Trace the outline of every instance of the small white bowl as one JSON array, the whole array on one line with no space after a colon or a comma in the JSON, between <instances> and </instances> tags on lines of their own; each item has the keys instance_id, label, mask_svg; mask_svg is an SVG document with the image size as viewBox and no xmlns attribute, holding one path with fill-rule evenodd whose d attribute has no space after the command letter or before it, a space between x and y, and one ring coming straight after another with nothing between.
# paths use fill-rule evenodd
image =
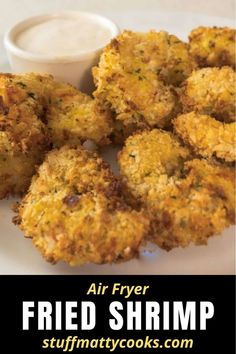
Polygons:
<instances>
[{"instance_id":1,"label":"small white bowl","mask_svg":"<svg viewBox=\"0 0 236 354\"><path fill-rule=\"evenodd\" d=\"M91 51L75 55L57 56L37 54L26 51L18 47L15 40L20 33L30 27L51 19L62 18L81 18L81 16L95 21L102 26L108 28L110 32L110 40L120 33L118 26L110 20L102 16L96 14L76 11L63 11L55 14L41 15L29 18L23 21L18 23L14 26L5 34L4 43L10 64L13 72L21 73L26 72L35 72L52 74L58 80L70 83L84 92L91 93L94 87L91 72L91 68L98 63L99 57L103 48L97 48Z\"/></svg>"}]
</instances>

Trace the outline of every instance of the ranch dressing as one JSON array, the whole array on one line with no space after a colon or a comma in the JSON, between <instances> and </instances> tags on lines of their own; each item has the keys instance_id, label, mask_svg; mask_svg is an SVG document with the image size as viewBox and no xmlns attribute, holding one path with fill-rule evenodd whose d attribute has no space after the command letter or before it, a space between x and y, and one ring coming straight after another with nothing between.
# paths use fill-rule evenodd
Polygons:
<instances>
[{"instance_id":1,"label":"ranch dressing","mask_svg":"<svg viewBox=\"0 0 236 354\"><path fill-rule=\"evenodd\" d=\"M96 50L106 45L112 37L111 30L102 22L93 18L82 16L74 18L74 17L51 18L26 29L19 33L15 40L16 45L24 50L35 54L44 55L49 55L57 57L76 55Z\"/></svg>"}]
</instances>

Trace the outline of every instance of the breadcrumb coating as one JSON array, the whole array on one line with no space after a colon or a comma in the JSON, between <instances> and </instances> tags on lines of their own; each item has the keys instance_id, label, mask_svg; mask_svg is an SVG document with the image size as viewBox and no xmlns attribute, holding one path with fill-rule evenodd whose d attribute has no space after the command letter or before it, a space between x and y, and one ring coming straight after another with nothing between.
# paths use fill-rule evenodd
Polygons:
<instances>
[{"instance_id":1,"label":"breadcrumb coating","mask_svg":"<svg viewBox=\"0 0 236 354\"><path fill-rule=\"evenodd\" d=\"M137 134L128 138L119 156L119 165L125 191L133 205L144 207L151 220L151 228L150 239L161 247L167 250L180 246L184 247L191 243L202 244L207 242L208 237L221 232L225 228L234 222L234 169L204 160L194 159L189 150L181 145L175 136L170 133L159 130L154 130Z\"/></svg>"},{"instance_id":2,"label":"breadcrumb coating","mask_svg":"<svg viewBox=\"0 0 236 354\"><path fill-rule=\"evenodd\" d=\"M111 44L106 47L104 53L107 53L104 59L108 59L107 63L102 63L109 65L109 61L113 59L108 57L111 56L126 71L140 76L147 71L151 71L159 76L159 77L165 84L177 86L188 77L192 69L192 64L189 56L187 44L178 39L177 37L164 31L157 32L153 30L145 33L140 32L124 31L118 36L112 40Z\"/></svg>"},{"instance_id":3,"label":"breadcrumb coating","mask_svg":"<svg viewBox=\"0 0 236 354\"><path fill-rule=\"evenodd\" d=\"M14 195L22 194L27 189L30 184L31 178L35 171L35 165L42 163L42 157L43 151L35 149L27 153L22 153L19 147L15 146L9 139L6 133L0 131L0 199L7 197L11 194Z\"/></svg>"},{"instance_id":4,"label":"breadcrumb coating","mask_svg":"<svg viewBox=\"0 0 236 354\"><path fill-rule=\"evenodd\" d=\"M113 127L111 114L94 99L71 86L72 85L60 83L53 81L50 93L50 103L48 106L46 114L47 125L52 137L52 140L55 147L60 147L66 144L77 145L86 140L89 139L100 145L108 144L109 140L108 137L112 131Z\"/></svg>"},{"instance_id":5,"label":"breadcrumb coating","mask_svg":"<svg viewBox=\"0 0 236 354\"><path fill-rule=\"evenodd\" d=\"M82 93L70 85L57 82L49 75L42 75L31 73L22 75L2 74L0 76L0 172L1 188L0 199L11 194L24 193L29 186L30 180L34 173L36 166L42 162L45 154L53 146L62 146L66 144L76 145L88 139L90 139L99 144L104 144L109 142L107 136L112 132L112 121L109 113L103 108L92 98Z\"/></svg>"},{"instance_id":6,"label":"breadcrumb coating","mask_svg":"<svg viewBox=\"0 0 236 354\"><path fill-rule=\"evenodd\" d=\"M162 200L159 205L153 219L153 232L152 240L164 249L169 250L175 247L185 247L192 243L199 245L207 244L208 238L214 235L220 234L224 229L235 223L235 178L234 169L224 166L211 163L203 159L201 160L195 159L185 163L183 178L176 183L176 188L167 198Z\"/></svg>"},{"instance_id":7,"label":"breadcrumb coating","mask_svg":"<svg viewBox=\"0 0 236 354\"><path fill-rule=\"evenodd\" d=\"M36 75L29 74L21 75L1 74L0 77L0 179L1 183L0 190L0 199L4 198L11 194L20 194L26 191L30 183L31 178L35 171L35 166L42 162L45 153L49 147L49 135L46 127L41 119L44 113L44 103L48 77L35 74Z\"/></svg>"},{"instance_id":8,"label":"breadcrumb coating","mask_svg":"<svg viewBox=\"0 0 236 354\"><path fill-rule=\"evenodd\" d=\"M156 74L150 71L145 73L140 76L131 72L126 72L112 60L115 59L108 53L107 57L110 62L105 68L102 67L103 59L106 63L106 53L105 51L100 62L100 66L101 70L96 79L97 85L97 89L94 93L95 98L103 105L109 109L114 113L116 119L122 123L128 129L143 129L154 126L165 127L169 125L171 119L175 114L175 107L177 100L177 95L174 90L164 85L158 78ZM94 68L93 73L99 72Z\"/></svg>"},{"instance_id":9,"label":"breadcrumb coating","mask_svg":"<svg viewBox=\"0 0 236 354\"><path fill-rule=\"evenodd\" d=\"M113 40L104 50L98 66L93 69L93 74L97 88L94 94L101 104L107 107L115 114L115 118L123 124L124 128L133 131L139 129L144 129L150 127L158 127L163 128L169 126L171 118L179 111L178 99L176 91L173 86L178 86L190 73L192 68L186 44L182 42L176 37L165 32L159 32L151 31L147 33L142 33L125 31Z\"/></svg>"},{"instance_id":10,"label":"breadcrumb coating","mask_svg":"<svg viewBox=\"0 0 236 354\"><path fill-rule=\"evenodd\" d=\"M221 27L205 27L201 26L192 30L189 36L189 51L197 67L217 67L228 66L235 67L235 30L227 27L219 28Z\"/></svg>"},{"instance_id":11,"label":"breadcrumb coating","mask_svg":"<svg viewBox=\"0 0 236 354\"><path fill-rule=\"evenodd\" d=\"M140 203L146 203L155 205L169 193L169 189L174 187L176 181L181 175L184 163L190 156L190 152L187 148L182 146L172 133L156 129L150 131L144 131L131 136L126 140L125 145L118 155L118 160L124 188L126 189L126 195L130 195L130 202L134 196L134 201Z\"/></svg>"},{"instance_id":12,"label":"breadcrumb coating","mask_svg":"<svg viewBox=\"0 0 236 354\"><path fill-rule=\"evenodd\" d=\"M50 152L34 178L28 193L18 207L18 215L15 219L27 237L31 237L34 244L48 261L54 263L62 260L71 265L90 263L108 263L129 260L138 254L139 247L148 231L149 221L142 212L135 211L126 205L120 194L120 187L118 181L105 162L94 153L78 148L65 147Z\"/></svg>"},{"instance_id":13,"label":"breadcrumb coating","mask_svg":"<svg viewBox=\"0 0 236 354\"><path fill-rule=\"evenodd\" d=\"M176 132L186 144L190 145L196 153L204 157L210 158L215 157L226 161L227 162L231 162L235 161L235 123L226 123L220 122L213 118L207 115L203 115L193 112L181 115L176 118L173 122L174 127Z\"/></svg>"},{"instance_id":14,"label":"breadcrumb coating","mask_svg":"<svg viewBox=\"0 0 236 354\"><path fill-rule=\"evenodd\" d=\"M185 112L195 111L201 114L211 115L217 119L227 122L235 121L235 72L229 67L224 67L220 68L205 68L194 71L185 82L183 86L183 91L180 98Z\"/></svg>"}]
</instances>

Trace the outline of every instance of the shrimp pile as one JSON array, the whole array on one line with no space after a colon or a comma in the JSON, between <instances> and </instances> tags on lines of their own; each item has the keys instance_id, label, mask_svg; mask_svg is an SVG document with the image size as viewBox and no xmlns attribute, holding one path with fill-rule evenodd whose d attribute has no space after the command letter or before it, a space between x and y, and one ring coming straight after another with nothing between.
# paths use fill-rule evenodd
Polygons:
<instances>
[{"instance_id":1,"label":"shrimp pile","mask_svg":"<svg viewBox=\"0 0 236 354\"><path fill-rule=\"evenodd\" d=\"M119 155L119 163L123 185L132 204L137 203L136 207L145 207L151 221L150 239L161 247L168 250L178 246L186 247L191 242L204 245L209 237L219 233L225 228L234 223L234 169L216 163L207 161L203 159L196 159L186 147L181 145L177 138L171 133L156 129L135 134L127 139L124 147Z\"/></svg>"},{"instance_id":2,"label":"shrimp pile","mask_svg":"<svg viewBox=\"0 0 236 354\"><path fill-rule=\"evenodd\" d=\"M52 76L31 73L19 75L0 74L0 199L12 194L23 194L23 198L15 208L16 215L14 221L37 248L46 260L52 263L63 261L73 266L88 263L102 264L126 261L138 256L141 247L149 240L167 251L177 247L185 247L192 243L198 245L206 244L209 238L235 223L235 173L233 164L235 160L235 83L234 30L228 28L200 27L190 32L188 44L164 31L150 31L146 33L125 31L115 38L103 49L98 65L92 69L96 90L90 97L68 84L55 81ZM119 143L118 161L120 174L117 178L99 155L100 146ZM82 144L91 139L97 146L98 152L87 151Z\"/></svg>"},{"instance_id":3,"label":"shrimp pile","mask_svg":"<svg viewBox=\"0 0 236 354\"><path fill-rule=\"evenodd\" d=\"M45 155L52 147L59 147L67 144L71 145L78 144L88 139L92 140L99 144L105 144L109 141L107 137L112 131L110 114L103 107L102 109L96 101L87 95L82 93L70 85L57 82L50 75L41 75L31 73L22 75L0 74L0 192L0 199L9 195L20 194L24 193L29 186L32 177L36 171L36 167L42 163Z\"/></svg>"}]
</instances>

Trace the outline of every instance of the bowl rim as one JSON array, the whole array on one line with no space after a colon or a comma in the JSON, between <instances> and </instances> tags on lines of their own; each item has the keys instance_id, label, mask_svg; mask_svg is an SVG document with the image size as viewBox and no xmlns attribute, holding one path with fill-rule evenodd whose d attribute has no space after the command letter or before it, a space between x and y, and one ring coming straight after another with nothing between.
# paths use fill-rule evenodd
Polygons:
<instances>
[{"instance_id":1,"label":"bowl rim","mask_svg":"<svg viewBox=\"0 0 236 354\"><path fill-rule=\"evenodd\" d=\"M77 17L78 15L88 17L97 20L98 23L105 23L111 32L111 36L110 40L119 34L120 30L117 24L110 19L102 15L90 12L78 11L63 10L56 12L52 13L42 14L35 16L29 17L15 24L5 33L4 38L4 45L6 50L18 57L31 61L42 63L62 63L77 62L86 60L96 56L101 52L104 46L99 47L93 50L82 53L81 54L71 55L56 56L40 54L32 53L21 48L17 46L15 42L15 38L17 34L25 29L38 23L44 22L48 19L68 17Z\"/></svg>"}]
</instances>

